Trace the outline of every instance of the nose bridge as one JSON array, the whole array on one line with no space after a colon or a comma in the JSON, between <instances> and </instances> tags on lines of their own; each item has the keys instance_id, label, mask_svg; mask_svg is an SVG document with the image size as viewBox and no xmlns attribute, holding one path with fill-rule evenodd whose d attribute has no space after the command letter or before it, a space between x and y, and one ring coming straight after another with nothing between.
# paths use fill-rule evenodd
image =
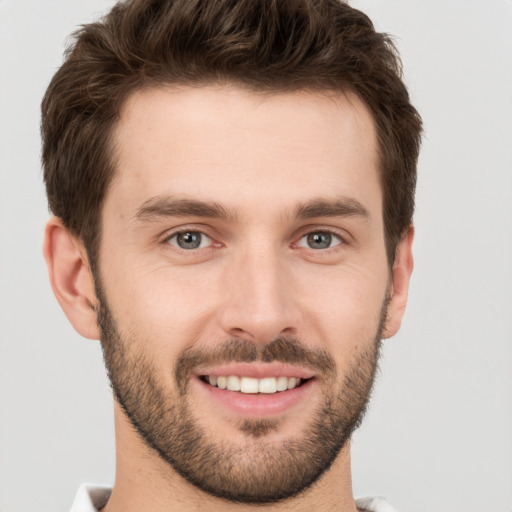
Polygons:
<instances>
[{"instance_id":1,"label":"nose bridge","mask_svg":"<svg viewBox=\"0 0 512 512\"><path fill-rule=\"evenodd\" d=\"M248 338L255 342L267 343L281 335L295 333L298 321L298 310L295 303L289 273L283 260L283 256L270 241L260 239L239 253L226 270L228 291L221 318L223 329L232 336Z\"/></svg>"}]
</instances>

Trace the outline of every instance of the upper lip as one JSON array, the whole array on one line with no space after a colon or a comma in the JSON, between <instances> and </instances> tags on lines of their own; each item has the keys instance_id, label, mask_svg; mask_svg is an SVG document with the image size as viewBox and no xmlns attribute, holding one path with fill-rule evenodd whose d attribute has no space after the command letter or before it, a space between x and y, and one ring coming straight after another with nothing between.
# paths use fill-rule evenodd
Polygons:
<instances>
[{"instance_id":1,"label":"upper lip","mask_svg":"<svg viewBox=\"0 0 512 512\"><path fill-rule=\"evenodd\" d=\"M294 377L304 379L309 379L314 377L314 373L306 369L284 363L229 363L217 366L201 368L194 372L198 376L229 376L234 375L239 376L250 377L260 379L267 377Z\"/></svg>"}]
</instances>

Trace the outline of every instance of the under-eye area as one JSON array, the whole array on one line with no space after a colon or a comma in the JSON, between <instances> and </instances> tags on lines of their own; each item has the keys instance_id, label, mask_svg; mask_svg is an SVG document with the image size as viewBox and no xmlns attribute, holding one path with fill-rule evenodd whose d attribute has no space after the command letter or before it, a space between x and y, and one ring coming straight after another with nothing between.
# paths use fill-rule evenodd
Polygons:
<instances>
[{"instance_id":1,"label":"under-eye area","mask_svg":"<svg viewBox=\"0 0 512 512\"><path fill-rule=\"evenodd\" d=\"M242 377L234 375L226 376L215 376L203 375L199 377L204 382L214 387L231 391L236 391L249 394L259 394L257 393L270 394L290 390L301 386L312 379L305 379L294 377L288 377L284 376L278 377L266 377L261 379L250 377Z\"/></svg>"}]
</instances>

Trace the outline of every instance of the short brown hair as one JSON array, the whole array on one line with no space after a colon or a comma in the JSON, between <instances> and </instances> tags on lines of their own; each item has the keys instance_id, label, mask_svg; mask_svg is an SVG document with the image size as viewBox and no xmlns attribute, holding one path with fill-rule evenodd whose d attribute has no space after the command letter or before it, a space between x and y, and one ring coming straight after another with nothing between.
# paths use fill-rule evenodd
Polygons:
<instances>
[{"instance_id":1,"label":"short brown hair","mask_svg":"<svg viewBox=\"0 0 512 512\"><path fill-rule=\"evenodd\" d=\"M199 85L228 82L260 91L326 90L355 92L370 109L376 123L384 204L383 212L388 259L392 263L397 244L410 227L413 213L417 162L421 136L421 118L410 102L407 90L401 79L401 64L393 43L386 34L378 33L368 17L340 0L127 0L118 3L102 20L82 27L74 36L74 42L67 50L63 64L53 77L42 102L43 167L49 205L52 212L61 219L71 232L82 239L94 269L101 236L101 210L106 193L115 171L115 160L112 149L112 133L128 95L139 89L167 84Z\"/></svg>"}]
</instances>

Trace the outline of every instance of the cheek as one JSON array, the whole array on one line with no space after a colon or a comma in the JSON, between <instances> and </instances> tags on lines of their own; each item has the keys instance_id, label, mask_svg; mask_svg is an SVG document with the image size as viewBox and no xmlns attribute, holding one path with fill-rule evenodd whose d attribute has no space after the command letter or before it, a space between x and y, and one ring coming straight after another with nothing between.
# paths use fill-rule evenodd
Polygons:
<instances>
[{"instance_id":1,"label":"cheek","mask_svg":"<svg viewBox=\"0 0 512 512\"><path fill-rule=\"evenodd\" d=\"M210 316L213 306L218 299L212 291L215 279L211 272L194 272L191 266L186 271L173 269L166 264L148 267L139 266L126 262L124 266L118 260L118 264L109 268L108 279L105 285L105 293L118 321L120 331L128 336L151 344L152 349L162 354L168 354L171 359L182 350L199 339L203 333L205 323Z\"/></svg>"},{"instance_id":2,"label":"cheek","mask_svg":"<svg viewBox=\"0 0 512 512\"><path fill-rule=\"evenodd\" d=\"M168 365L181 351L199 341L215 341L222 335L216 322L217 312L232 299L233 291L226 272L226 260L173 268L167 261L135 258L127 254L119 254L116 259L111 256L105 259L104 284L106 296L113 310L121 332L133 339L141 340L166 359ZM374 338L378 326L387 283L387 268L375 260L369 261L358 259L357 263L333 266L291 262L284 270L285 291L281 294L284 300L291 301L299 311L300 325L296 326L298 335L311 343L322 345L334 355L340 352L350 352L352 348Z\"/></svg>"},{"instance_id":3,"label":"cheek","mask_svg":"<svg viewBox=\"0 0 512 512\"><path fill-rule=\"evenodd\" d=\"M347 353L363 343L373 342L379 326L383 304L386 296L387 282L386 277L388 269L371 271L353 267L331 272L322 278L317 277L313 282L305 282L303 286L303 295L302 308L306 316L304 322L307 329L311 328L317 331L316 336L320 336L334 353L341 351Z\"/></svg>"}]
</instances>

